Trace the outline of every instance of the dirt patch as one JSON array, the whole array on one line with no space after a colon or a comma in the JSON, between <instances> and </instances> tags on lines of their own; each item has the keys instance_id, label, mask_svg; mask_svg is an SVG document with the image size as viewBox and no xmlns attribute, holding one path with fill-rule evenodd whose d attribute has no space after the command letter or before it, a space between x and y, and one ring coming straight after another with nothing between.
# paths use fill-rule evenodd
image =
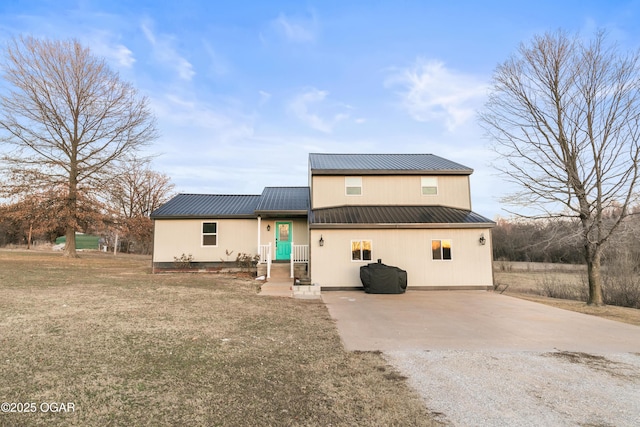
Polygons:
<instances>
[{"instance_id":1,"label":"dirt patch","mask_svg":"<svg viewBox=\"0 0 640 427\"><path fill-rule=\"evenodd\" d=\"M640 380L640 370L636 367L632 365L613 361L601 355L597 355L580 352L559 351L555 352L544 353L543 356L550 357L567 361L573 364L583 365L591 369L609 374L614 377L630 381L635 381Z\"/></svg>"}]
</instances>

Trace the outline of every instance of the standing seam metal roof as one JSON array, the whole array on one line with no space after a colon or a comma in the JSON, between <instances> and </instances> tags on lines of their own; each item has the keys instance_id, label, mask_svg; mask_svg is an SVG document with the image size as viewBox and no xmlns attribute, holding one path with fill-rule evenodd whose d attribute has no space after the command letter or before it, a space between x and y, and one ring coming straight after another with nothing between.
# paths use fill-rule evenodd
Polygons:
<instances>
[{"instance_id":1,"label":"standing seam metal roof","mask_svg":"<svg viewBox=\"0 0 640 427\"><path fill-rule=\"evenodd\" d=\"M432 154L334 154L312 153L309 156L310 170L317 172L328 171L333 173L346 172L357 172L382 173L386 172L425 173L446 173L471 174L473 169Z\"/></svg>"},{"instance_id":2,"label":"standing seam metal roof","mask_svg":"<svg viewBox=\"0 0 640 427\"><path fill-rule=\"evenodd\" d=\"M309 221L311 225L328 224L425 224L494 224L492 221L478 214L468 210L439 206L373 206L357 205L315 209L311 211Z\"/></svg>"},{"instance_id":3,"label":"standing seam metal roof","mask_svg":"<svg viewBox=\"0 0 640 427\"><path fill-rule=\"evenodd\" d=\"M196 194L178 194L151 214L151 218L163 218L168 217L178 218L183 217L187 218L210 217L222 217L226 216L235 217L255 217L255 211L260 199L261 195L218 195Z\"/></svg>"},{"instance_id":4,"label":"standing seam metal roof","mask_svg":"<svg viewBox=\"0 0 640 427\"><path fill-rule=\"evenodd\" d=\"M259 203L255 210L258 212L268 212L275 211L279 212L288 211L308 211L310 204L309 187L266 187L263 192Z\"/></svg>"}]
</instances>

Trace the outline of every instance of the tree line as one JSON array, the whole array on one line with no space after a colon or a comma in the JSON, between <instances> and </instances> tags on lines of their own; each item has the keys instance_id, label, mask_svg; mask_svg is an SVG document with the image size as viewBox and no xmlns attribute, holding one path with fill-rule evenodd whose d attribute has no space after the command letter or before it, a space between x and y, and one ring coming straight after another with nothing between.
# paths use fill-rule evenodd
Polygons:
<instances>
[{"instance_id":1,"label":"tree line","mask_svg":"<svg viewBox=\"0 0 640 427\"><path fill-rule=\"evenodd\" d=\"M585 264L584 251L580 221L567 219L545 220L510 219L498 218L492 233L493 252L494 260L499 261L532 262L562 263L569 264ZM613 236L603 251L602 260L604 267L612 268L622 262L636 270L640 270L640 240L636 238L640 232L640 207L635 207L632 215L628 216L621 226L620 231ZM608 220L613 220L617 214L611 214Z\"/></svg>"},{"instance_id":2,"label":"tree line","mask_svg":"<svg viewBox=\"0 0 640 427\"><path fill-rule=\"evenodd\" d=\"M120 251L150 254L152 247L152 222L148 215L172 197L174 187L167 175L151 169L148 158L143 160L134 158L120 162L109 181L99 188L80 187L78 193L76 219L76 232L97 235L101 237L105 246L111 249L117 244ZM64 211L67 195L62 185L48 190L18 192L10 197L10 201L0 204L0 247L11 244L24 245L29 249L34 242L52 243L60 236L64 236L66 232Z\"/></svg>"}]
</instances>

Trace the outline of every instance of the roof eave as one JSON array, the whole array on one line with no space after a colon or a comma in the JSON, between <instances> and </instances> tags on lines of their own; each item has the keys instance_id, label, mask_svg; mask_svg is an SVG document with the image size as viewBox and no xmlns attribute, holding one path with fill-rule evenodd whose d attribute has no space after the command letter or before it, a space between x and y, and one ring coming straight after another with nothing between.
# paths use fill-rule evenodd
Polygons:
<instances>
[{"instance_id":1,"label":"roof eave","mask_svg":"<svg viewBox=\"0 0 640 427\"><path fill-rule=\"evenodd\" d=\"M497 225L493 222L486 223L396 223L379 223L375 224L353 223L309 223L309 229L480 229L493 228Z\"/></svg>"},{"instance_id":2,"label":"roof eave","mask_svg":"<svg viewBox=\"0 0 640 427\"><path fill-rule=\"evenodd\" d=\"M177 215L155 216L149 217L153 220L162 220L185 219L256 219L258 215L252 214L241 214L233 215L235 214L219 215L209 215L200 214L196 215Z\"/></svg>"},{"instance_id":3,"label":"roof eave","mask_svg":"<svg viewBox=\"0 0 640 427\"><path fill-rule=\"evenodd\" d=\"M306 209L304 210L257 210L255 211L256 215L297 215L295 216L302 215L307 216L308 214L308 210Z\"/></svg>"},{"instance_id":4,"label":"roof eave","mask_svg":"<svg viewBox=\"0 0 640 427\"><path fill-rule=\"evenodd\" d=\"M314 175L388 175L461 175L465 176L473 174L473 169L455 170L391 170L369 169L311 169L311 174Z\"/></svg>"}]
</instances>

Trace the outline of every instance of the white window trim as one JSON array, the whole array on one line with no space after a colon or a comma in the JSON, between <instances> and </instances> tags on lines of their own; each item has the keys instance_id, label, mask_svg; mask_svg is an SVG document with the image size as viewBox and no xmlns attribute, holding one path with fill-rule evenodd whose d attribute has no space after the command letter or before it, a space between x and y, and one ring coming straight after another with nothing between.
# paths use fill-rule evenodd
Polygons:
<instances>
[{"instance_id":1,"label":"white window trim","mask_svg":"<svg viewBox=\"0 0 640 427\"><path fill-rule=\"evenodd\" d=\"M421 177L421 195L424 196L430 197L437 196L439 192L438 183L439 185L438 178L439 177L431 176L425 176ZM433 194L425 194L424 192L424 188L432 188L435 187L436 192ZM425 185L425 181L435 181L435 185Z\"/></svg>"},{"instance_id":2,"label":"white window trim","mask_svg":"<svg viewBox=\"0 0 640 427\"><path fill-rule=\"evenodd\" d=\"M345 176L345 195L348 196L362 196L363 192L362 177L360 176ZM359 188L360 190L359 194L349 194L348 189L350 188ZM358 181L359 182L354 184L354 181ZM349 182L351 179L351 183Z\"/></svg>"},{"instance_id":3,"label":"white window trim","mask_svg":"<svg viewBox=\"0 0 640 427\"><path fill-rule=\"evenodd\" d=\"M435 240L440 242L440 253L442 257L443 255L443 250L442 241L449 241L450 243L450 249L451 257L450 259L446 259L442 258L438 259L433 258L433 247L431 244L431 250L430 248L431 255L431 259L432 261L443 262L449 262L453 261L453 240L448 238L444 238L440 239L432 239L431 238L432 245Z\"/></svg>"},{"instance_id":4,"label":"white window trim","mask_svg":"<svg viewBox=\"0 0 640 427\"><path fill-rule=\"evenodd\" d=\"M201 247L204 248L213 248L218 247L219 239L219 226L218 221L206 220L201 222L200 231L200 239ZM204 233L203 227L204 228L204 223L215 223L216 225L216 233ZM216 244L214 245L205 245L204 242L204 236L206 235L215 235L216 237Z\"/></svg>"},{"instance_id":5,"label":"white window trim","mask_svg":"<svg viewBox=\"0 0 640 427\"><path fill-rule=\"evenodd\" d=\"M364 262L367 263L371 263L373 260L373 240L371 239L352 239L350 242L350 246L349 255L351 262L360 263ZM367 260L363 259L363 255L362 242L363 242L366 241L370 242L370 245L371 259ZM357 259L353 260L353 252L352 250L353 246L353 242L361 242L361 247L360 251L361 255L361 259L357 260Z\"/></svg>"}]
</instances>

